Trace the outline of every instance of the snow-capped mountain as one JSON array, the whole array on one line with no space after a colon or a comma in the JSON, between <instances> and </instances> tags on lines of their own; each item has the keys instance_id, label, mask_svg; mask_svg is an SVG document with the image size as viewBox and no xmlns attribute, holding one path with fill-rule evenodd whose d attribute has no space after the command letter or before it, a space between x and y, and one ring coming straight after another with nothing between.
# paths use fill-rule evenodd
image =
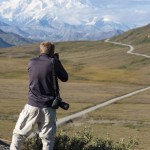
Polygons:
<instances>
[{"instance_id":1,"label":"snow-capped mountain","mask_svg":"<svg viewBox=\"0 0 150 150\"><path fill-rule=\"evenodd\" d=\"M8 0L10 1L3 2L0 7L0 14L3 18L8 19L8 20L13 22L14 24L17 20L17 23L22 23L22 22L27 24L34 21L34 22L38 22L43 19L48 21L52 19L54 20L58 20L58 19L62 22L63 20L68 22L69 20L65 20L66 16L67 18L69 17L70 19L75 17L76 14L74 15L69 13L77 11L81 12L84 9L90 9L89 2L85 0L42 0ZM72 24L72 21L68 23ZM75 19L74 22L75 24Z\"/></svg>"},{"instance_id":2,"label":"snow-capped mountain","mask_svg":"<svg viewBox=\"0 0 150 150\"><path fill-rule=\"evenodd\" d=\"M102 39L113 36L122 32L128 30L128 27L112 20L107 17L101 17L92 13L93 10L97 8L88 0L8 0L1 3L0 8L0 20L10 25L6 27L6 24L0 24L0 28L5 31L10 32L12 31L22 36L35 39L40 39L47 40L47 39L55 41L80 40L97 40Z\"/></svg>"}]
</instances>

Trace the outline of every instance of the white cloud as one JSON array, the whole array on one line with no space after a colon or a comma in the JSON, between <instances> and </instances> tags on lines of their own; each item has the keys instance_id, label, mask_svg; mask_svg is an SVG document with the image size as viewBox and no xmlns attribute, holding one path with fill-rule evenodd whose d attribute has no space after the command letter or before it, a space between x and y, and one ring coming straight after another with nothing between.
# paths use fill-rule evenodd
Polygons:
<instances>
[{"instance_id":1,"label":"white cloud","mask_svg":"<svg viewBox=\"0 0 150 150\"><path fill-rule=\"evenodd\" d=\"M136 14L142 15L140 14L144 15L142 14L147 14L147 11L143 10L136 9L132 11Z\"/></svg>"}]
</instances>

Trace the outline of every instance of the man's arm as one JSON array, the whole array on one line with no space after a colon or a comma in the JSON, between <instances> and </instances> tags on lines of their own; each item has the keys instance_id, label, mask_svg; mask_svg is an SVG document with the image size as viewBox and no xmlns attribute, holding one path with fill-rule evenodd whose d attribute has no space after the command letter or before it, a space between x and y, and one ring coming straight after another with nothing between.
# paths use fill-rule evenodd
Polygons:
<instances>
[{"instance_id":1,"label":"man's arm","mask_svg":"<svg viewBox=\"0 0 150 150\"><path fill-rule=\"evenodd\" d=\"M55 71L57 76L62 82L66 82L68 79L68 74L61 63L60 60L56 59L55 60Z\"/></svg>"}]
</instances>

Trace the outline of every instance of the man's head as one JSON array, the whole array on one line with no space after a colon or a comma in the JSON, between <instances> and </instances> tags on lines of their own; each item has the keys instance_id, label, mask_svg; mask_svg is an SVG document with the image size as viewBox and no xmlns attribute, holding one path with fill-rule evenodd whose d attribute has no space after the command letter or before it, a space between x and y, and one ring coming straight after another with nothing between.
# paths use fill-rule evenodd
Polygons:
<instances>
[{"instance_id":1,"label":"man's head","mask_svg":"<svg viewBox=\"0 0 150 150\"><path fill-rule=\"evenodd\" d=\"M40 54L44 54L42 53L49 54L52 58L54 54L54 51L55 47L53 43L49 42L42 42L40 45Z\"/></svg>"}]
</instances>

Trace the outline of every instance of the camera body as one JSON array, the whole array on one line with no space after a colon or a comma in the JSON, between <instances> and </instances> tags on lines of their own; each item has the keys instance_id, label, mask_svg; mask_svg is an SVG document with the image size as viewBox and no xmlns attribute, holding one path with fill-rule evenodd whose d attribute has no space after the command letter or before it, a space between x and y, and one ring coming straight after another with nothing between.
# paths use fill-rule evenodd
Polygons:
<instances>
[{"instance_id":1,"label":"camera body","mask_svg":"<svg viewBox=\"0 0 150 150\"><path fill-rule=\"evenodd\" d=\"M60 59L59 58L59 53L54 53L54 58Z\"/></svg>"},{"instance_id":2,"label":"camera body","mask_svg":"<svg viewBox=\"0 0 150 150\"><path fill-rule=\"evenodd\" d=\"M63 101L62 100L58 95L53 101L52 106L50 106L54 109L58 109L60 107L65 110L68 110L69 108L69 104Z\"/></svg>"}]
</instances>

